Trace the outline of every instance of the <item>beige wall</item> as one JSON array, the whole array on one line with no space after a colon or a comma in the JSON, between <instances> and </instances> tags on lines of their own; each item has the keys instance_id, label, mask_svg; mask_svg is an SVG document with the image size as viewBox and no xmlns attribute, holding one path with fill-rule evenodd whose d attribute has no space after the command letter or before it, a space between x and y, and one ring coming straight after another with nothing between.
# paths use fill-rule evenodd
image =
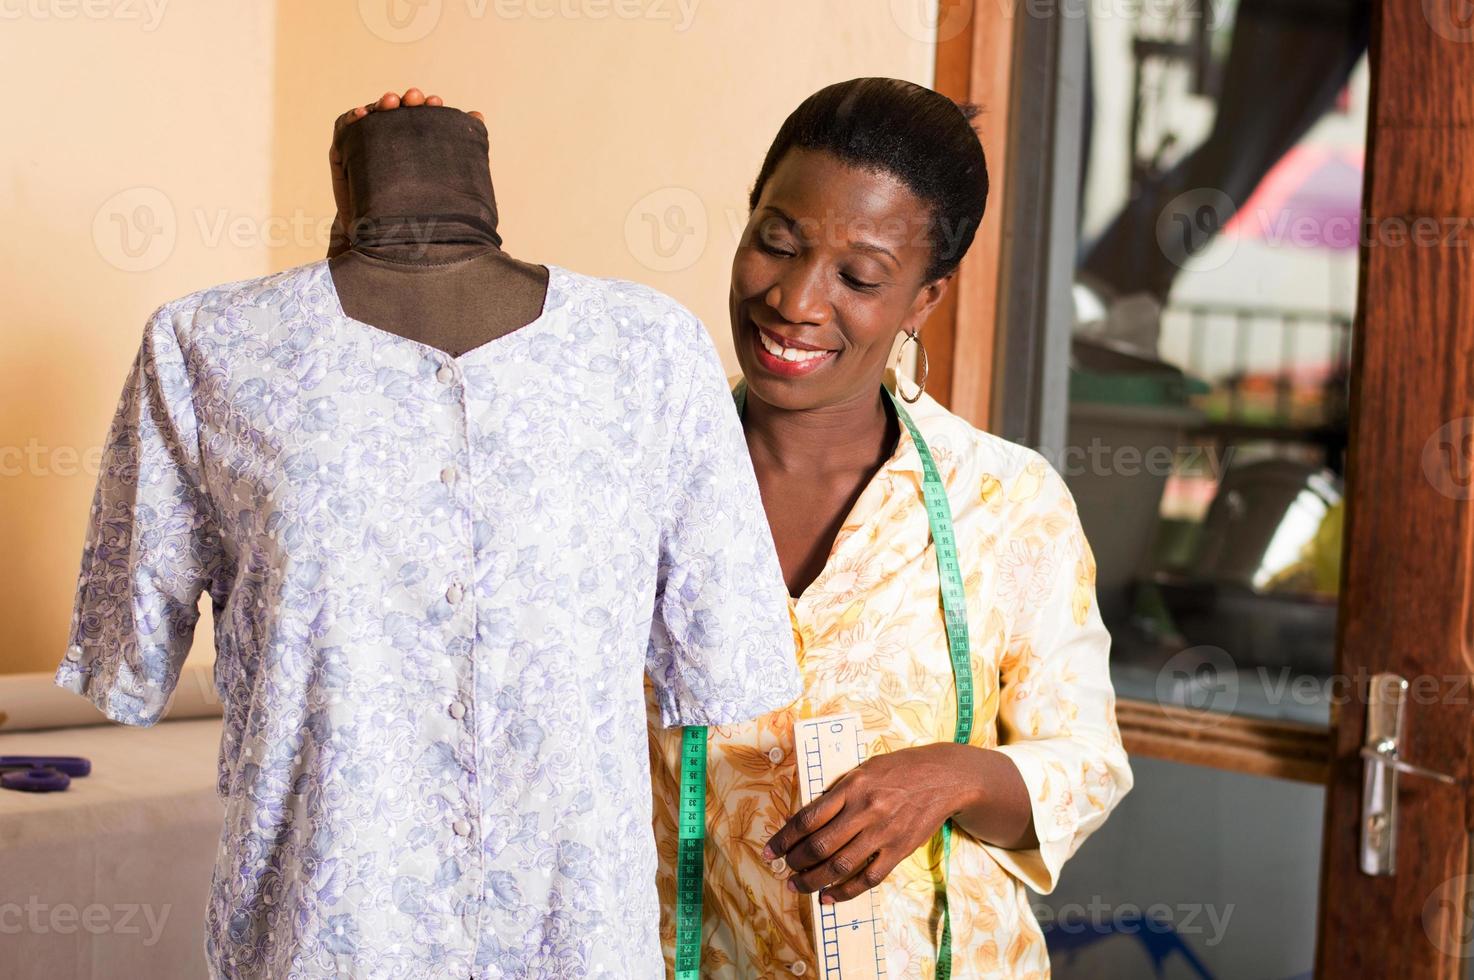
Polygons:
<instances>
[{"instance_id":1,"label":"beige wall","mask_svg":"<svg viewBox=\"0 0 1474 980\"><path fill-rule=\"evenodd\" d=\"M730 362L725 305L730 258L751 181L776 127L801 98L824 84L862 74L893 75L930 83L933 58L922 0L373 0L245 5L212 0L89 0L103 17L82 15L81 0L0 0L0 55L18 86L45 94L13 103L0 202L10 233L0 245L8 279L0 329L7 344L0 390L0 514L11 559L0 570L0 672L52 669L64 643L97 451L147 315L158 303L209 284L263 274L321 257L331 205L324 158L334 116L389 89L415 84L487 115L506 246L521 258L650 283L676 296L704 318ZM210 654L206 618L193 656ZM144 246L141 228L164 229Z\"/></svg>"},{"instance_id":2,"label":"beige wall","mask_svg":"<svg viewBox=\"0 0 1474 980\"><path fill-rule=\"evenodd\" d=\"M139 1L83 5L59 0L0 0L0 58L9 91L6 134L0 141L0 263L4 278L0 315L0 590L0 672L53 670L64 647L97 457L147 315L160 303L208 284L264 274L276 261L265 244L232 244L211 234L219 214L254 217L271 211L275 10L272 5L196 0L151 8Z\"/></svg>"},{"instance_id":3,"label":"beige wall","mask_svg":"<svg viewBox=\"0 0 1474 980\"><path fill-rule=\"evenodd\" d=\"M934 50L921 39L920 0L428 0L418 9L401 0L364 0L360 3L282 4L278 16L275 206L282 214L325 207L324 158L332 116L387 89L414 84L439 93L452 105L483 110L491 133L493 170L508 250L531 261L554 262L585 273L635 278L675 295L704 319L728 352L726 301L734 222L745 223L745 197L776 128L801 99L825 84L860 75L894 75L930 84ZM421 14L397 32L381 14L390 3ZM316 243L277 256L285 265L309 260L321 253ZM699 232L680 240L664 223ZM376 11L366 28L361 8ZM617 15L641 10L650 16L630 18ZM657 244L652 224L666 228Z\"/></svg>"}]
</instances>

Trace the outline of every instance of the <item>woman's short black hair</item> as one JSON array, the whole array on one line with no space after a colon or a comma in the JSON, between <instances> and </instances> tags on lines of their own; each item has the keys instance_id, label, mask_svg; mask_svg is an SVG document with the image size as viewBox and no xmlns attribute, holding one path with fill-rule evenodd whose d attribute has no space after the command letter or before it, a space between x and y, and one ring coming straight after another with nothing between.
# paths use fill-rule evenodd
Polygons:
<instances>
[{"instance_id":1,"label":"woman's short black hair","mask_svg":"<svg viewBox=\"0 0 1474 980\"><path fill-rule=\"evenodd\" d=\"M750 196L750 207L755 209L767 181L789 151L796 148L829 152L852 166L884 172L898 179L931 207L928 233L934 254L926 279L942 277L955 269L971 245L984 212L989 185L984 151L971 122L979 107L960 104L928 88L896 78L860 78L825 87L805 100L785 121L769 149Z\"/></svg>"}]
</instances>

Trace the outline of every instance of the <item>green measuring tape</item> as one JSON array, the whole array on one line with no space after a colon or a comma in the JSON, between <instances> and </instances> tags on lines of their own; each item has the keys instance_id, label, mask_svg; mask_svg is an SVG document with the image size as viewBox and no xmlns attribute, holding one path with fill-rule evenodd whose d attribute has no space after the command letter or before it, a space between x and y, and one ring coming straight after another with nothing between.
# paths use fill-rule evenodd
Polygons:
<instances>
[{"instance_id":1,"label":"green measuring tape","mask_svg":"<svg viewBox=\"0 0 1474 980\"><path fill-rule=\"evenodd\" d=\"M956 691L957 713L954 741L966 744L970 739L974 709L974 697L966 603L949 501L928 446L902 403L888 389L884 389L912 440L923 465L923 494L938 565L941 600ZM699 980L704 867L705 801L707 759L707 729L703 726L686 726L682 734L678 844L675 980ZM940 830L943 849L943 877L939 893L943 925L935 975L938 980L950 980L952 969L952 936L946 882L951 853L952 821L948 820ZM740 416L745 404L746 383L735 388L734 396Z\"/></svg>"},{"instance_id":2,"label":"green measuring tape","mask_svg":"<svg viewBox=\"0 0 1474 980\"><path fill-rule=\"evenodd\" d=\"M703 893L703 857L705 830L705 783L707 751L707 726L686 726L682 732L677 888L676 956L675 969L677 980L699 980Z\"/></svg>"}]
</instances>

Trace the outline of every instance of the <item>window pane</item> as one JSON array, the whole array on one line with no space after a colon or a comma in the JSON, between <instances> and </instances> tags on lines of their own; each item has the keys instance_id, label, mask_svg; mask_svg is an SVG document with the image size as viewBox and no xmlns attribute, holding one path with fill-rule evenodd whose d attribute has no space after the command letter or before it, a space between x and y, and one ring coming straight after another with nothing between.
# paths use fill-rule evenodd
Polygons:
<instances>
[{"instance_id":1,"label":"window pane","mask_svg":"<svg viewBox=\"0 0 1474 980\"><path fill-rule=\"evenodd\" d=\"M1117 680L1122 696L1327 725L1340 561L1350 328L1355 303L1367 83L1367 4L1358 0L1245 0L1217 7L1186 1L1092 8L1080 248L1070 377L1066 471L1097 557L1101 608L1113 633Z\"/></svg>"}]
</instances>

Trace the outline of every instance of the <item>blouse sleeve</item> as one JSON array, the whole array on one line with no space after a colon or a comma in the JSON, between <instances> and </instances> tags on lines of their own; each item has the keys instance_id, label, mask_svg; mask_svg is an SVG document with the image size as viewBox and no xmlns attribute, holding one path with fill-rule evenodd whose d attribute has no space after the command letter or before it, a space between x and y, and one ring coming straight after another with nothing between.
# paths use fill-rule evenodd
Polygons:
<instances>
[{"instance_id":1,"label":"blouse sleeve","mask_svg":"<svg viewBox=\"0 0 1474 980\"><path fill-rule=\"evenodd\" d=\"M88 698L112 721L147 727L161 719L190 648L198 615L197 603L217 564L218 544L201 486L198 431L184 359L173 326L172 306L164 306L151 316L107 434L87 528L67 647L53 683Z\"/></svg>"},{"instance_id":2,"label":"blouse sleeve","mask_svg":"<svg viewBox=\"0 0 1474 980\"><path fill-rule=\"evenodd\" d=\"M680 355L693 359L690 392L675 421L669 463L667 507L662 526L656 600L646 663L664 726L734 724L788 706L801 691L784 582L739 419L715 348L701 323L685 313Z\"/></svg>"},{"instance_id":3,"label":"blouse sleeve","mask_svg":"<svg viewBox=\"0 0 1474 980\"><path fill-rule=\"evenodd\" d=\"M1003 867L1042 895L1053 891L1062 865L1103 821L1131 787L1133 778L1117 727L1108 663L1110 639L1095 602L1095 563L1070 494L1062 478L1039 457L1020 480L1037 488L1037 498L1025 504L1028 515L1010 539L1013 566L1028 569L1017 576L1026 582L1009 591L1019 606L1000 675L999 750L1014 762L1028 789L1039 847L1026 851L984 845Z\"/></svg>"}]
</instances>

